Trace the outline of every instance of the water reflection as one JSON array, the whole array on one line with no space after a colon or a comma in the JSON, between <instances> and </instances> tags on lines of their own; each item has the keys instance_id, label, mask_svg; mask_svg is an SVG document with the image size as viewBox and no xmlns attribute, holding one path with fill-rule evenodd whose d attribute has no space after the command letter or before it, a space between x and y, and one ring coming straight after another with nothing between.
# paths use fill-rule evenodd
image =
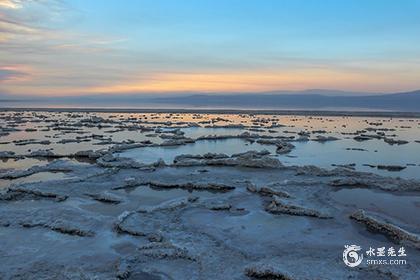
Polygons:
<instances>
[{"instance_id":1,"label":"water reflection","mask_svg":"<svg viewBox=\"0 0 420 280\"><path fill-rule=\"evenodd\" d=\"M311 139L321 136L333 136L341 140L322 143L314 141L293 143L296 147L289 155L277 155L283 163L289 165L304 165L311 164L331 169L333 164L355 164L355 170L367 171L389 176L397 176L420 179L420 142L420 119L380 117L334 117L254 114L216 114L194 113L129 113L111 112L107 113L79 112L1 112L0 117L2 121L1 130L5 129L0 139L2 151L10 151L23 155L39 149L49 149L58 154L72 154L82 150L93 150L106 149L117 143L128 141L134 142L149 141L158 145L165 140L157 130L171 130L178 128L184 132L184 136L195 139L207 135L237 135L247 132L264 136L283 137L298 137L298 133L303 132L309 133ZM145 163L153 162L161 158L170 163L176 155L183 154L225 153L229 155L246 151L266 149L275 154L275 146L264 146L239 139L227 139L214 141L201 141L183 146L169 147L155 147L130 150L121 154ZM410 141L404 145L390 145L381 139L358 142L352 138L361 133L371 135L383 134L394 139ZM0 162L0 169L25 169L35 165L44 164L35 159L26 159L22 160L11 160ZM386 165L400 165L406 168L399 172L391 172L366 166L379 164ZM38 141L50 141L45 145L35 143L21 146L18 141L32 139ZM85 122L92 118L104 118L96 123ZM74 143L75 139L82 140Z\"/></svg>"},{"instance_id":2,"label":"water reflection","mask_svg":"<svg viewBox=\"0 0 420 280\"><path fill-rule=\"evenodd\" d=\"M362 209L384 214L389 217L393 217L406 222L406 223L416 225L418 229L420 226L420 215L413 215L413 213L417 213L420 209L420 196L406 195L396 195L384 192L365 189L357 189L343 189L331 194L332 198L340 203L360 209Z\"/></svg>"}]
</instances>

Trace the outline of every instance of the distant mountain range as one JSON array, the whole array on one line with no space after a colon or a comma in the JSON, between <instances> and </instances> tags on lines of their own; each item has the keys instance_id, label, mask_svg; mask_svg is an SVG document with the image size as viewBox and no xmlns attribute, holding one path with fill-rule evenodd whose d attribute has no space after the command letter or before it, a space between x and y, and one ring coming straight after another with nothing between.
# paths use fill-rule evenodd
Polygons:
<instances>
[{"instance_id":1,"label":"distant mountain range","mask_svg":"<svg viewBox=\"0 0 420 280\"><path fill-rule=\"evenodd\" d=\"M405 111L420 112L420 90L411 92L389 94L353 95L332 95L328 92L330 95L323 94L318 90L315 92L308 91L290 94L281 94L273 92L268 93L248 94L227 94L221 95L199 94L186 96L166 97L152 98L152 103L162 103L192 106L247 108L293 109L334 109L345 108L349 110L378 110Z\"/></svg>"},{"instance_id":2,"label":"distant mountain range","mask_svg":"<svg viewBox=\"0 0 420 280\"><path fill-rule=\"evenodd\" d=\"M117 106L131 108L153 108L153 106L168 108L215 108L244 109L267 109L310 110L337 110L360 111L377 110L412 112L420 112L420 90L409 92L383 94L379 93L352 92L331 90L314 89L302 91L278 91L254 93L230 93L221 94L201 93L193 94L189 93L157 94L116 94L58 97L21 97L0 95L0 106L7 107L9 103L19 101L27 107L26 103L30 103L32 108L40 104L48 104L52 106L56 104L72 106L80 103L85 107L93 106L98 107L102 106L106 107Z\"/></svg>"}]
</instances>

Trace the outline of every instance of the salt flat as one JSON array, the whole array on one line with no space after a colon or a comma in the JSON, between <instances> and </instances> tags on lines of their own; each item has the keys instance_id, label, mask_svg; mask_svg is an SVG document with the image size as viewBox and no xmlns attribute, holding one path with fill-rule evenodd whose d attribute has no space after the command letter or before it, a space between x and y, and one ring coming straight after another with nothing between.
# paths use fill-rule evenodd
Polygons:
<instances>
[{"instance_id":1,"label":"salt flat","mask_svg":"<svg viewBox=\"0 0 420 280\"><path fill-rule=\"evenodd\" d=\"M420 206L419 156L420 120L413 118L378 116L341 116L297 115L197 112L105 112L19 110L0 112L0 189L0 279L185 279L185 274L190 279L367 279L416 279L420 265L420 218L415 215ZM342 260L344 245L358 244L364 248L404 247L407 254L405 265L362 265L356 268L347 267Z\"/></svg>"}]
</instances>

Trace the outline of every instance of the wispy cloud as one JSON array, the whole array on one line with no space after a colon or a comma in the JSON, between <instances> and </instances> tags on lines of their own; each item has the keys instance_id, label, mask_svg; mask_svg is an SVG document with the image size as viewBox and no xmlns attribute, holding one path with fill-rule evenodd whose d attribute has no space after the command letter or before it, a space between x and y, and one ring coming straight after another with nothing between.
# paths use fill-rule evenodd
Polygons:
<instances>
[{"instance_id":1,"label":"wispy cloud","mask_svg":"<svg viewBox=\"0 0 420 280\"><path fill-rule=\"evenodd\" d=\"M0 74L1 90L15 94L60 95L95 93L201 91L258 91L282 89L331 88L367 91L390 91L420 87L417 73L420 69L417 50L409 47L414 44L405 44L396 40L383 44L382 48L372 50L372 41L344 36L340 33L340 38L353 45L346 47L342 42L334 44L333 34L320 32L303 36L307 29L294 16L290 19L296 26L277 25L277 14L265 23L265 16L259 23L245 18L254 25L238 25L225 21L223 27L209 15L205 23L190 6L187 10L184 4L171 4L173 9L184 7L178 14L163 9L161 1L128 1L124 5L118 1L80 1L80 7L62 0L0 0ZM198 9L201 2L197 0L193 6ZM249 6L258 8L258 1ZM225 6L228 1L219 0Z\"/></svg>"},{"instance_id":2,"label":"wispy cloud","mask_svg":"<svg viewBox=\"0 0 420 280\"><path fill-rule=\"evenodd\" d=\"M0 66L0 83L3 83L9 81L14 81L25 80L30 74L24 69L26 68L19 65L10 65L8 66Z\"/></svg>"},{"instance_id":3,"label":"wispy cloud","mask_svg":"<svg viewBox=\"0 0 420 280\"><path fill-rule=\"evenodd\" d=\"M116 53L115 47L124 43L127 39L82 32L78 32L61 26L54 21L71 16L74 11L64 2L56 0L35 0L31 1L2 1L0 5L0 54L2 66L0 79L7 82L7 86L3 83L2 88L17 94L36 94L69 92L73 90L77 91L81 87L102 84L105 80L121 79L120 75L113 65L113 57Z\"/></svg>"},{"instance_id":4,"label":"wispy cloud","mask_svg":"<svg viewBox=\"0 0 420 280\"><path fill-rule=\"evenodd\" d=\"M0 0L0 7L6 8L9 9L17 9L22 7L22 1L18 0Z\"/></svg>"}]
</instances>

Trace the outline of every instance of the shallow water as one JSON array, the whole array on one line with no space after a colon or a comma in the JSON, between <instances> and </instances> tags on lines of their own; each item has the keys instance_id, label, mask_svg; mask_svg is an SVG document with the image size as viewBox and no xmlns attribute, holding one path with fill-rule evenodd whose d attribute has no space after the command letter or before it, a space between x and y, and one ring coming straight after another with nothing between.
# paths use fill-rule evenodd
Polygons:
<instances>
[{"instance_id":1,"label":"shallow water","mask_svg":"<svg viewBox=\"0 0 420 280\"><path fill-rule=\"evenodd\" d=\"M326 168L333 168L332 164L356 164L355 169L361 171L365 171L387 176L411 178L420 178L420 143L409 143L401 146L387 144L380 140L371 140L360 143L351 139L344 139L339 141L333 141L326 143L321 143L312 141L304 143L295 143L296 147L289 155L283 155L279 157L284 164L291 165L315 165ZM366 166L363 164L376 165L398 165L407 167L399 172L383 170ZM366 151L351 150L347 150L347 148L362 148Z\"/></svg>"},{"instance_id":2,"label":"shallow water","mask_svg":"<svg viewBox=\"0 0 420 280\"><path fill-rule=\"evenodd\" d=\"M66 178L68 177L65 173L61 172L39 172L28 176L19 178L12 180L8 180L0 179L0 189L8 187L12 185L13 184L30 183L35 182L44 182Z\"/></svg>"},{"instance_id":3,"label":"shallow water","mask_svg":"<svg viewBox=\"0 0 420 280\"><path fill-rule=\"evenodd\" d=\"M331 197L338 202L347 205L354 206L359 209L361 209L378 212L403 221L409 224L415 225L418 229L420 226L420 216L415 214L420 211L420 196L416 195L395 195L390 193L366 189L354 188L356 189L344 189L331 193Z\"/></svg>"},{"instance_id":4,"label":"shallow water","mask_svg":"<svg viewBox=\"0 0 420 280\"><path fill-rule=\"evenodd\" d=\"M381 117L334 117L277 115L231 114L163 113L139 113L35 112L0 112L0 130L14 128L19 131L12 131L7 135L0 136L0 151L11 151L23 155L39 149L49 149L58 154L70 154L83 150L93 150L106 149L117 143L129 140L135 142L148 140L157 145L166 140L159 136L179 127L186 137L195 139L209 135L238 135L244 132L273 137L298 137L297 133L303 131L311 133L310 139L314 139L318 136L334 136L341 140L322 143L317 141L299 142L292 142L296 147L291 153L284 155L275 155L275 146L255 144L243 139L207 140L197 141L193 144L169 147L151 147L128 150L119 155L133 158L140 162L147 163L154 162L161 158L170 164L177 155L184 154L224 153L230 155L247 151L267 149L287 165L315 165L326 168L334 168L334 165L353 164L356 170L371 172L387 176L396 176L420 179L420 144L414 141L420 141L420 119ZM410 141L404 145L390 145L379 139L358 142L352 139L358 132L374 136L377 132L383 133L389 138ZM24 169L38 163L33 160L0 161L0 168ZM367 166L378 165L399 165L407 168L396 173ZM20 145L14 143L26 139L52 142L48 145L36 144ZM86 123L85 120L95 116L104 118L105 122L93 123ZM73 140L77 137L86 137L86 141L75 143L61 143L62 140ZM70 127L71 131L56 130L57 127ZM90 137L93 135L102 135L102 138ZM346 150L352 148L363 150ZM191 124L201 126L195 128Z\"/></svg>"},{"instance_id":5,"label":"shallow water","mask_svg":"<svg viewBox=\"0 0 420 280\"><path fill-rule=\"evenodd\" d=\"M273 153L276 151L274 146L261 145L257 143L249 143L248 141L241 139L224 139L222 140L203 140L181 146L155 147L148 147L129 150L119 154L120 156L134 158L139 162L149 164L155 162L159 159L163 159L167 163L173 163L174 158L178 155L183 154L193 154L220 153L230 155L252 150L261 151L265 149Z\"/></svg>"}]
</instances>

